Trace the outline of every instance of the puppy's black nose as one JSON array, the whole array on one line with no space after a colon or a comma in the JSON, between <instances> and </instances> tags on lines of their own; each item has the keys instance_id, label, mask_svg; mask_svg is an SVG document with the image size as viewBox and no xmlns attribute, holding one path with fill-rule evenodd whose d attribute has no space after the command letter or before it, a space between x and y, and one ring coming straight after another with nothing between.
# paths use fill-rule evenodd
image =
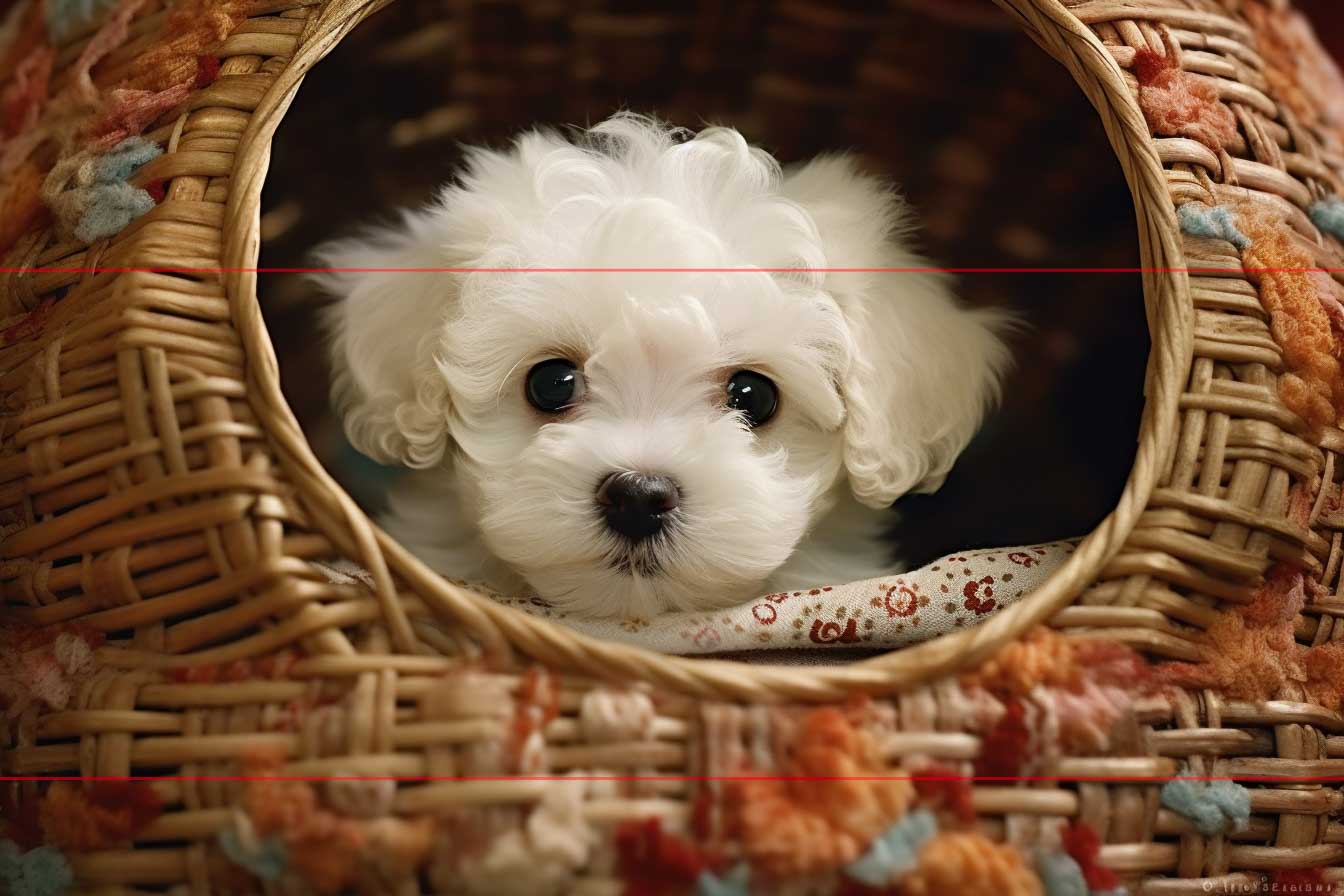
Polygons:
<instances>
[{"instance_id":1,"label":"puppy's black nose","mask_svg":"<svg viewBox=\"0 0 1344 896\"><path fill-rule=\"evenodd\" d=\"M596 499L611 529L635 541L646 539L658 533L663 527L666 515L678 506L680 494L676 483L668 477L634 472L617 472L607 477L598 489Z\"/></svg>"}]
</instances>

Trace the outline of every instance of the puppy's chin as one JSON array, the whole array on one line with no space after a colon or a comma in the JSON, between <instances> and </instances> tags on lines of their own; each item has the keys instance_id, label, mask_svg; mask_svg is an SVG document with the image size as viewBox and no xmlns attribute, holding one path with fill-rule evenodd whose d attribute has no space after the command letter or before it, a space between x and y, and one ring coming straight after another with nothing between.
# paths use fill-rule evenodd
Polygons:
<instances>
[{"instance_id":1,"label":"puppy's chin","mask_svg":"<svg viewBox=\"0 0 1344 896\"><path fill-rule=\"evenodd\" d=\"M695 525L680 521L649 541L633 543L605 531L599 523L573 525L570 542L579 555L562 561L546 551L555 539L535 538L543 532L502 544L497 530L484 538L493 551L521 575L536 594L560 610L586 617L646 618L668 611L702 611L732 606L757 594L770 575L786 561L802 531L776 530L776 539L755 544L750 554L734 562L733 551L745 548L725 532L717 551L710 520L699 532Z\"/></svg>"},{"instance_id":2,"label":"puppy's chin","mask_svg":"<svg viewBox=\"0 0 1344 896\"><path fill-rule=\"evenodd\" d=\"M668 572L658 561L644 556L621 559L604 568L572 571L539 571L529 577L529 582L543 599L559 609L581 616L593 618L648 618L667 611L710 610L734 605L759 592L765 579L727 581L727 574L712 581L686 580Z\"/></svg>"}]
</instances>

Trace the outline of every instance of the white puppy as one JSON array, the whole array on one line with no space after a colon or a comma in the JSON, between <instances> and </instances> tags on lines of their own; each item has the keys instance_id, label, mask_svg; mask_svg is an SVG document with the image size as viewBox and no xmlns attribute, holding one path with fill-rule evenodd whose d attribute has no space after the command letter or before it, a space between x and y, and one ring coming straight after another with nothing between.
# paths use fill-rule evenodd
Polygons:
<instances>
[{"instance_id":1,"label":"white puppy","mask_svg":"<svg viewBox=\"0 0 1344 896\"><path fill-rule=\"evenodd\" d=\"M527 133L508 151L472 150L465 173L426 209L405 214L399 223L322 249L325 266L366 270L322 275L323 288L340 299L330 314L336 375L334 393L354 445L375 459L413 468L392 496L384 527L438 572L512 593L533 590L558 607L580 614L646 616L665 610L718 609L762 592L877 577L900 569L880 537L890 504L904 493L937 489L995 397L1009 355L999 336L1002 315L959 308L944 277L930 273L866 272L860 268L925 266L905 245L906 209L894 193L843 157L824 157L789 173L732 129L714 127L693 135L622 113L571 141L551 132Z\"/></svg>"}]
</instances>

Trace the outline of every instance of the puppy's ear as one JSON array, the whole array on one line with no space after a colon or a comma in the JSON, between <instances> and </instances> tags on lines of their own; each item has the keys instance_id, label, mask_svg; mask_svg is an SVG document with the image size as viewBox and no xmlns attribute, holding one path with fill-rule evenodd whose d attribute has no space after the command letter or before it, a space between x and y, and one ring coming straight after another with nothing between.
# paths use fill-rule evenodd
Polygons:
<instances>
[{"instance_id":1,"label":"puppy's ear","mask_svg":"<svg viewBox=\"0 0 1344 896\"><path fill-rule=\"evenodd\" d=\"M922 271L877 273L828 271L822 285L838 304L849 323L855 354L840 386L845 399L844 460L853 494L865 505L881 509L910 491L935 492L999 395L1001 379L1011 360L1001 336L1014 321L1003 313L960 307L945 275ZM783 193L808 211L818 231L828 268L928 268L928 263L906 248L906 207L887 184L861 173L848 157L822 157L786 177Z\"/></svg>"},{"instance_id":2,"label":"puppy's ear","mask_svg":"<svg viewBox=\"0 0 1344 896\"><path fill-rule=\"evenodd\" d=\"M327 271L314 277L321 289L337 300L324 314L333 370L332 397L354 447L377 461L425 469L441 462L448 444L449 395L446 381L436 365L436 354L457 288L454 274L403 270L444 266L444 253L436 244L435 211L405 213L399 223L367 231L358 237L330 243L318 249L317 260Z\"/></svg>"}]
</instances>

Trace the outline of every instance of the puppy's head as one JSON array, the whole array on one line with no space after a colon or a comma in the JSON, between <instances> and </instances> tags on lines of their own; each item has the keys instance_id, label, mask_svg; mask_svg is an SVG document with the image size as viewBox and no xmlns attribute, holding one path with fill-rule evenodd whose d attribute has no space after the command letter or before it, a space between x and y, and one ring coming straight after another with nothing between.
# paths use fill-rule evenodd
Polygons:
<instances>
[{"instance_id":1,"label":"puppy's head","mask_svg":"<svg viewBox=\"0 0 1344 896\"><path fill-rule=\"evenodd\" d=\"M576 145L552 133L528 133L509 152L473 152L466 173L429 208L406 216L399 226L325 248L323 262L343 268L463 268L471 271L331 274L324 286L342 300L332 311L337 398L354 445L375 458L453 476L486 545L550 601L581 613L630 615L721 606L749 595L783 564L818 516L830 508L844 479L862 503L881 508L910 490L934 490L975 430L1007 360L991 316L957 308L943 279L926 273L869 273L820 269L919 266L901 246L902 207L892 194L839 157L820 160L788 176L733 130L713 128L692 137L633 116L619 116L589 131Z\"/></svg>"}]
</instances>

